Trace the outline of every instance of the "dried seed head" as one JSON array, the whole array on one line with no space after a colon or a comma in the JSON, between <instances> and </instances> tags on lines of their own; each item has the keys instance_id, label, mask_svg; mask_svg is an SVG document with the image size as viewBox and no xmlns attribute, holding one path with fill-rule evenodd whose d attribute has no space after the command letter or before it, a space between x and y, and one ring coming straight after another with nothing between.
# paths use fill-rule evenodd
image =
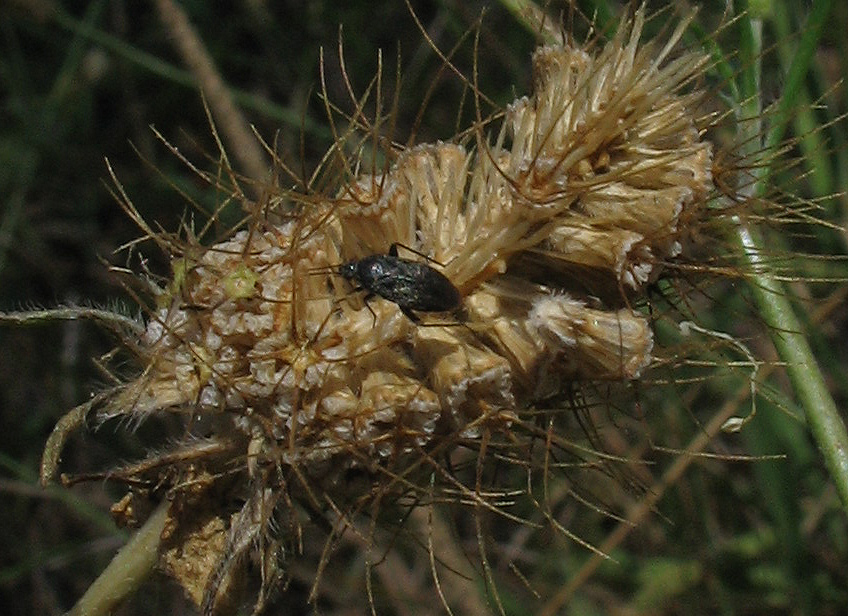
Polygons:
<instances>
[{"instance_id":1,"label":"dried seed head","mask_svg":"<svg viewBox=\"0 0 848 616\"><path fill-rule=\"evenodd\" d=\"M580 380L635 380L650 365L653 342L649 319L632 308L645 284L660 274L657 264L680 253L684 220L694 216L711 190L711 146L702 141L692 113L699 96L682 92L707 62L701 54L668 55L682 28L660 52L638 45L644 18L641 9L596 56L568 44L540 48L533 56L535 92L508 107L502 131L492 145L479 136L476 150L448 142L419 146L400 152L382 173L360 176L324 200L314 200L285 222L257 219L225 241L176 254L174 283L161 291L140 343L144 369L100 410L100 418L171 413L209 420L208 438L221 445L212 454L190 444L166 473L156 463L137 473L136 481L168 485L173 501L166 564L207 614L220 605L231 575L246 552L257 550L262 563L274 562L284 543L276 534L300 529L298 508L347 516L409 494L425 499L427 477L445 475L431 452L449 453L459 443L484 450L492 433L520 442L521 434L510 432L531 406L572 391ZM412 324L393 303L376 297L367 305L340 280L338 265L382 254L394 243L405 245L444 265L440 270L461 292L464 304L454 320ZM587 271L631 292L606 306L601 299L564 292ZM454 500L486 501L478 487L450 485ZM263 595L278 576L263 568ZM367 478L365 484L345 481L351 472Z\"/></svg>"}]
</instances>

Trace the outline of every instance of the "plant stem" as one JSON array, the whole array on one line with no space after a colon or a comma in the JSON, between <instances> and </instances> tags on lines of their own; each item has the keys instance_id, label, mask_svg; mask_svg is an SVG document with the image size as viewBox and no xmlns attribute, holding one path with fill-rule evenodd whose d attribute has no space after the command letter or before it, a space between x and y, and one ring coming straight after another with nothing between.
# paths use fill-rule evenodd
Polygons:
<instances>
[{"instance_id":1,"label":"plant stem","mask_svg":"<svg viewBox=\"0 0 848 616\"><path fill-rule=\"evenodd\" d=\"M66 616L105 616L112 613L117 605L126 597L135 591L146 578L157 562L161 535L165 524L170 502L163 501L142 527L118 553Z\"/></svg>"},{"instance_id":2,"label":"plant stem","mask_svg":"<svg viewBox=\"0 0 848 616\"><path fill-rule=\"evenodd\" d=\"M810 431L820 450L843 505L848 515L848 433L826 385L825 380L791 304L790 296L780 281L770 274L765 258L764 241L760 230L739 219L735 233L751 271L750 286L759 310L770 330L773 342L780 356L786 364L786 370L805 413ZM797 93L797 88L787 88L765 144L762 137L760 86L762 43L762 22L758 19L742 20L749 24L748 41L751 62L742 86L743 101L738 108L743 143L749 150L748 154L755 159L769 161L769 155L782 135ZM796 76L805 73L812 56L811 49L816 45L831 4L830 0L817 0L814 4L808 25L803 34L789 73L791 79L786 82L798 85ZM755 182L749 176L742 180L737 196L742 201L755 199L764 194L769 174L768 164L753 164L751 169Z\"/></svg>"}]
</instances>

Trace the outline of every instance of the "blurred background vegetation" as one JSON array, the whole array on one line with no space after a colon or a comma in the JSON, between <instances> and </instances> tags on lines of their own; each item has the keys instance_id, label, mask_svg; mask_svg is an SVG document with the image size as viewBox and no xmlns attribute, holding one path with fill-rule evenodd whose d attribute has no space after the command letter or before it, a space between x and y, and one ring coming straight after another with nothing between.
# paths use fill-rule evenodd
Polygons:
<instances>
[{"instance_id":1,"label":"blurred background vegetation","mask_svg":"<svg viewBox=\"0 0 848 616\"><path fill-rule=\"evenodd\" d=\"M105 157L145 219L171 231L192 213L179 191L210 211L221 199L157 140L151 126L194 161L218 153L193 75L183 64L152 3L117 0L65 1L13 0L0 9L0 311L81 303L136 309L103 262L139 269L138 252L131 263L118 249L140 233L110 196ZM508 614L536 614L559 589L569 587L568 614L843 614L848 607L848 523L784 377L777 368L760 388L757 418L738 435L717 437L707 448L719 458L696 457L679 476L672 467L685 457L655 449L641 453L657 463L646 492L662 497L591 578L583 579L591 553L561 537L543 536L523 544L527 580L543 597L534 603L510 601L509 588L504 589ZM320 91L319 51L323 46L328 95L346 109L351 108L339 67L339 40L343 41L347 74L360 95L377 71L377 50L382 50L388 102L393 98L398 60L402 78L392 137L402 143L449 139L473 120L473 105L460 80L445 71L403 1L335 2L313 0L216 2L186 1L181 4L246 118L289 164L309 175L332 142ZM120 492L99 483L43 490L36 483L43 443L57 419L105 381L92 360L111 349L113 341L91 323L70 322L32 328L0 327L0 604L5 614L60 614L72 605L127 537L113 526L107 510ZM774 181L796 200L824 198L813 214L839 226L846 221L846 124L835 120L845 113L848 6L836 1L799 93L787 135L800 164L777 173ZM428 36L446 53L470 32L452 60L465 75L473 74L473 29L483 14L477 55L480 89L501 106L530 91L530 55L538 40L503 2L445 0L411 3ZM811 342L840 409L848 402L848 320L844 262L838 258L797 261L805 276L790 281ZM642 392L639 421L622 420L622 429L644 430L647 442L682 450L725 405L738 405L739 416L748 412L746 370L694 385L678 384L672 396ZM763 0L765 53L761 94L766 106L779 98L809 12L805 3ZM96 433L77 434L65 451L67 468L93 470L133 457L161 426L145 425L131 433L111 424ZM702 322L746 339L756 356L773 360L775 356L743 285L726 283L712 289L716 301ZM846 236L839 227L775 228L791 264L794 252L845 255ZM177 588L157 577L121 609L120 614L193 613ZM720 33L716 45L736 71L753 62L733 25ZM692 46L723 23L724 2L707 2L685 40ZM617 525L607 517L596 516L568 522L583 537L599 546ZM430 586L406 591L408 613L439 613L439 600ZM623 6L599 0L577 3L581 13L613 25ZM366 613L364 594L359 590L326 613ZM156 250L142 248L146 268L168 272ZM350 568L350 589L364 585L362 570ZM668 10L647 27L648 35L676 14ZM293 593L290 613L304 612L303 596ZM548 14L567 19L568 7L555 2ZM775 455L783 457L750 461L734 457ZM420 117L422 98L433 86L433 94ZM575 20L576 31L586 32L585 21Z\"/></svg>"}]
</instances>

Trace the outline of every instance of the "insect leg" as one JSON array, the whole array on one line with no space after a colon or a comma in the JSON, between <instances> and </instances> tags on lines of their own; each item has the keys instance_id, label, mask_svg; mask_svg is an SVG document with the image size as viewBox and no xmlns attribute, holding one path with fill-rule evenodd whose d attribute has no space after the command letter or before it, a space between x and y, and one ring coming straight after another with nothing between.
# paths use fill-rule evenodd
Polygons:
<instances>
[{"instance_id":1,"label":"insect leg","mask_svg":"<svg viewBox=\"0 0 848 616\"><path fill-rule=\"evenodd\" d=\"M411 309L400 305L398 305L399 309L415 324L420 324L420 319L417 315L413 313Z\"/></svg>"},{"instance_id":2,"label":"insect leg","mask_svg":"<svg viewBox=\"0 0 848 616\"><path fill-rule=\"evenodd\" d=\"M377 294L369 292L364 296L363 301L366 307L372 315L373 320L372 324L372 328L376 326L376 314L371 307L369 301L375 297Z\"/></svg>"},{"instance_id":3,"label":"insect leg","mask_svg":"<svg viewBox=\"0 0 848 616\"><path fill-rule=\"evenodd\" d=\"M444 264L435 259L432 258L427 255L404 244L397 242L393 242L390 246L388 253L389 256L398 257L398 247L402 247L406 250L419 256L426 260L439 266L444 268Z\"/></svg>"}]
</instances>

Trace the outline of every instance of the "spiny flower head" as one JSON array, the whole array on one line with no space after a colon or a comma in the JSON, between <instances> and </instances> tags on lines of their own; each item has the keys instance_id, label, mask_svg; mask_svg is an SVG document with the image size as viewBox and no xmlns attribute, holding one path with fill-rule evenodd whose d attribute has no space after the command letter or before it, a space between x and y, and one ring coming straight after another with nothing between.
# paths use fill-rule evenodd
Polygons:
<instances>
[{"instance_id":1,"label":"spiny flower head","mask_svg":"<svg viewBox=\"0 0 848 616\"><path fill-rule=\"evenodd\" d=\"M392 162L380 172L360 173L325 197L286 195L294 204L287 210L271 211L261 202L243 229L208 247L195 241L166 243L174 265L173 281L159 288L142 337L133 343L142 363L138 376L118 388L97 407L98 419L184 416L190 435L167 452L110 473L152 493L167 490L171 503L161 562L205 614L225 606L249 554L261 570L258 612L277 583L308 519L324 515L344 527L361 514L443 500L492 509L517 486L480 487L481 467L502 458L519 459L521 446L538 437L531 408L572 394L584 382L637 380L652 363L653 335L649 319L638 309L645 286L663 273L661 263L681 253L688 220L695 220L712 190L712 151L695 119L700 94L691 87L708 59L698 52L670 56L686 24L682 24L661 48L640 43L645 11L639 10L599 52L591 53L568 40L539 48L533 56L534 92L508 106L491 143L484 135L494 124L476 126L474 141L428 144L390 152ZM357 294L339 267L388 252L394 246L445 276L462 297L461 308L449 314L405 314L391 297L367 287ZM414 293L433 293L422 277Z\"/></svg>"}]
</instances>

